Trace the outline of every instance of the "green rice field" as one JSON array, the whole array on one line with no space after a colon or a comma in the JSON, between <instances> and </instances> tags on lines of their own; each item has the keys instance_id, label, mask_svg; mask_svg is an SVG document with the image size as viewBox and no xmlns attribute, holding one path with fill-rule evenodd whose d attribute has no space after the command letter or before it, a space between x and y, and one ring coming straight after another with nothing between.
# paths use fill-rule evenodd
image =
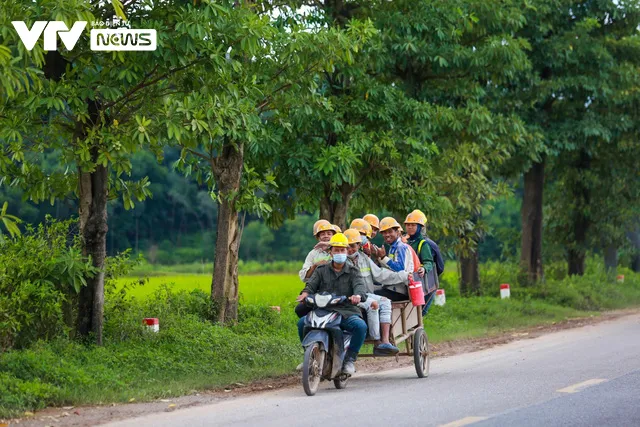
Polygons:
<instances>
[{"instance_id":1,"label":"green rice field","mask_svg":"<svg viewBox=\"0 0 640 427\"><path fill-rule=\"evenodd\" d=\"M239 276L240 290L240 301L249 304L272 305L282 305L293 304L303 285L298 276L294 274L267 274L263 275L243 275ZM118 288L129 284L131 289L127 292L135 297L142 298L153 294L155 290L164 285L168 286L172 291L178 292L183 290L188 291L195 289L210 291L212 278L209 274L202 275L198 274L187 274L149 277L144 284L136 284L140 279L131 277L118 280L117 284Z\"/></svg>"}]
</instances>

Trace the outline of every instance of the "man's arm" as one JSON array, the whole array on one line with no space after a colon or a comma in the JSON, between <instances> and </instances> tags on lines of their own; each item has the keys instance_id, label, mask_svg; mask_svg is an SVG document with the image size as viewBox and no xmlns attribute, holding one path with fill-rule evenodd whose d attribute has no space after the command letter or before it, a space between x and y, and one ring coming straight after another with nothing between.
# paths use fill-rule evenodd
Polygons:
<instances>
[{"instance_id":1,"label":"man's arm","mask_svg":"<svg viewBox=\"0 0 640 427\"><path fill-rule=\"evenodd\" d=\"M307 279L305 287L303 290L303 293L310 294L314 294L318 291L321 280L321 273L317 268L315 270L309 279Z\"/></svg>"},{"instance_id":2,"label":"man's arm","mask_svg":"<svg viewBox=\"0 0 640 427\"><path fill-rule=\"evenodd\" d=\"M370 258L368 261L371 269L371 273L375 281L381 285L386 286L402 284L408 284L408 276L407 272L403 271L397 272L384 268L378 267Z\"/></svg>"},{"instance_id":3,"label":"man's arm","mask_svg":"<svg viewBox=\"0 0 640 427\"><path fill-rule=\"evenodd\" d=\"M351 279L352 290L353 296L360 296L360 302L364 302L367 298L366 293L366 289L364 281L360 275L356 273L350 275Z\"/></svg>"},{"instance_id":4,"label":"man's arm","mask_svg":"<svg viewBox=\"0 0 640 427\"><path fill-rule=\"evenodd\" d=\"M299 275L300 279L304 282L309 278L307 274L311 268L314 264L314 260L316 255L315 252L317 251L314 250L310 251L305 259L302 269L299 271Z\"/></svg>"},{"instance_id":5,"label":"man's arm","mask_svg":"<svg viewBox=\"0 0 640 427\"><path fill-rule=\"evenodd\" d=\"M432 251L430 246L426 240L422 244L419 256L421 262L423 267L427 273L433 270L434 266L434 261Z\"/></svg>"}]
</instances>

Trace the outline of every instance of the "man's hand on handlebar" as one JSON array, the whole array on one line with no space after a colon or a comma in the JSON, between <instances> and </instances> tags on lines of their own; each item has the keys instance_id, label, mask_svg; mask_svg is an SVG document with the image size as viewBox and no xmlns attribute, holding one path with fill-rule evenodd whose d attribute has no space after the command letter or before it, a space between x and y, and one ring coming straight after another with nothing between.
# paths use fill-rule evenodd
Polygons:
<instances>
[{"instance_id":1,"label":"man's hand on handlebar","mask_svg":"<svg viewBox=\"0 0 640 427\"><path fill-rule=\"evenodd\" d=\"M356 305L360 303L361 301L361 296L359 295L353 295L349 297L349 298L352 304Z\"/></svg>"},{"instance_id":2,"label":"man's hand on handlebar","mask_svg":"<svg viewBox=\"0 0 640 427\"><path fill-rule=\"evenodd\" d=\"M305 300L305 299L308 295L308 293L304 292L298 296L296 300L297 302L301 302Z\"/></svg>"}]
</instances>

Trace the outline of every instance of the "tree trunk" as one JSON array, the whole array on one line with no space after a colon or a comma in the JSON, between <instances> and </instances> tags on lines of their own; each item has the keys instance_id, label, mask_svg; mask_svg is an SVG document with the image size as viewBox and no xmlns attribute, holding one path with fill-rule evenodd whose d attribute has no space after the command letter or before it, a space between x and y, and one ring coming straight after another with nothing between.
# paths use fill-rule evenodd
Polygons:
<instances>
[{"instance_id":1,"label":"tree trunk","mask_svg":"<svg viewBox=\"0 0 640 427\"><path fill-rule=\"evenodd\" d=\"M320 218L325 219L331 223L339 226L343 231L348 228L347 219L349 204L354 192L354 187L348 184L343 184L340 189L341 195L341 199L336 201L331 199L332 191L331 186L325 186L323 198L320 201Z\"/></svg>"},{"instance_id":2,"label":"tree trunk","mask_svg":"<svg viewBox=\"0 0 640 427\"><path fill-rule=\"evenodd\" d=\"M570 249L568 252L568 275L577 275L582 276L585 272L585 260L586 254L581 250Z\"/></svg>"},{"instance_id":3,"label":"tree trunk","mask_svg":"<svg viewBox=\"0 0 640 427\"><path fill-rule=\"evenodd\" d=\"M614 276L616 275L618 260L617 252L618 250L617 245L611 244L605 248L604 257L605 268L608 273Z\"/></svg>"},{"instance_id":4,"label":"tree trunk","mask_svg":"<svg viewBox=\"0 0 640 427\"><path fill-rule=\"evenodd\" d=\"M225 144L221 154L212 165L220 198L218 214L217 233L214 258L214 268L212 284L212 301L217 320L222 323L237 322L238 302L238 256L241 237L241 232L238 221L238 213L236 205L237 196L240 190L243 165L243 144L238 144L237 148L231 145Z\"/></svg>"},{"instance_id":5,"label":"tree trunk","mask_svg":"<svg viewBox=\"0 0 640 427\"><path fill-rule=\"evenodd\" d=\"M640 227L636 227L635 230L628 232L627 236L630 241L632 249L630 268L635 272L640 272Z\"/></svg>"},{"instance_id":6,"label":"tree trunk","mask_svg":"<svg viewBox=\"0 0 640 427\"><path fill-rule=\"evenodd\" d=\"M106 167L98 165L95 171L90 173L79 171L79 210L80 230L83 240L83 255L91 258L93 266L99 270L93 278L87 278L87 285L81 288L78 298L78 315L76 325L77 333L84 338L93 332L98 345L102 344L103 315L104 301L104 268L106 256L106 237L108 229L107 220L108 172Z\"/></svg>"},{"instance_id":7,"label":"tree trunk","mask_svg":"<svg viewBox=\"0 0 640 427\"><path fill-rule=\"evenodd\" d=\"M458 257L460 266L460 293L465 296L474 295L480 295L479 265L479 260L478 251L471 252L466 256L461 255Z\"/></svg>"},{"instance_id":8,"label":"tree trunk","mask_svg":"<svg viewBox=\"0 0 640 427\"><path fill-rule=\"evenodd\" d=\"M571 234L572 238L568 250L568 271L569 275L584 275L585 269L586 248L588 231L590 224L590 219L587 212L590 202L590 193L589 189L583 180L583 173L590 168L590 156L586 151L582 150L579 154L575 166L578 172L575 181L570 185L574 203L574 210L571 214Z\"/></svg>"},{"instance_id":9,"label":"tree trunk","mask_svg":"<svg viewBox=\"0 0 640 427\"><path fill-rule=\"evenodd\" d=\"M533 283L539 280L543 280L542 247L543 205L544 177L544 168L545 164L544 159L538 163L534 163L530 170L524 174L524 196L521 210L522 226L521 255L521 268L526 274L529 283Z\"/></svg>"}]
</instances>

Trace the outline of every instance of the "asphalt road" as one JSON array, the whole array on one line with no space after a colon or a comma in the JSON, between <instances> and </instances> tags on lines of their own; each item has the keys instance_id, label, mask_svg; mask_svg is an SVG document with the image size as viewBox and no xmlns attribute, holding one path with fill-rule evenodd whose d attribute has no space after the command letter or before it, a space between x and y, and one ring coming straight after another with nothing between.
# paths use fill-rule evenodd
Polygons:
<instances>
[{"instance_id":1,"label":"asphalt road","mask_svg":"<svg viewBox=\"0 0 640 427\"><path fill-rule=\"evenodd\" d=\"M344 390L336 390L331 383L322 383L316 396L306 397L301 386L224 401L219 403L122 421L109 425L138 427L151 426L350 426L390 425L403 426L545 426L640 426L640 315L633 315L616 320L576 329L561 331L533 339L518 341L483 351L436 359L431 362L431 376L419 380L412 367L371 374L355 375Z\"/></svg>"}]
</instances>

